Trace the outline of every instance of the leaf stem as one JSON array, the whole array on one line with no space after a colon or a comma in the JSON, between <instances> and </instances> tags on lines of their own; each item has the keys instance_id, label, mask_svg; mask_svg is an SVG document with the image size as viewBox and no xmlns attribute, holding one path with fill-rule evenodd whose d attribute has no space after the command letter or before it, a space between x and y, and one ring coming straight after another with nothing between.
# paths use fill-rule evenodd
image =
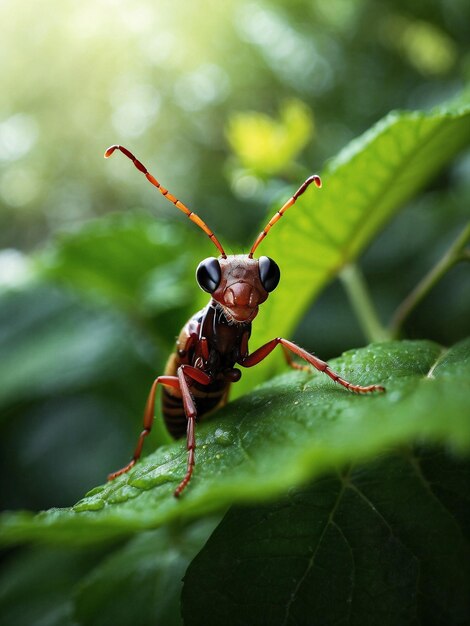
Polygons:
<instances>
[{"instance_id":1,"label":"leaf stem","mask_svg":"<svg viewBox=\"0 0 470 626\"><path fill-rule=\"evenodd\" d=\"M362 273L357 265L352 263L344 266L339 275L364 334L368 342L380 342L390 340L391 336L387 329L381 323L371 298L365 281Z\"/></svg>"},{"instance_id":2,"label":"leaf stem","mask_svg":"<svg viewBox=\"0 0 470 626\"><path fill-rule=\"evenodd\" d=\"M390 325L390 331L393 337L397 338L400 333L404 322L415 308L450 269L457 263L461 261L470 261L470 249L464 248L470 239L470 220L444 255L432 269L428 272L408 295L398 307L393 316Z\"/></svg>"}]
</instances>

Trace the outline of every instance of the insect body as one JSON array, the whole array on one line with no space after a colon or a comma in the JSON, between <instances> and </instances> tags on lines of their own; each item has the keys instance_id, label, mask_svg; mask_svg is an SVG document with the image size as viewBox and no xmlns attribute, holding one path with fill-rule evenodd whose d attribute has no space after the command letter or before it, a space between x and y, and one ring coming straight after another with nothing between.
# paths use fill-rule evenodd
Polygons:
<instances>
[{"instance_id":1,"label":"insect body","mask_svg":"<svg viewBox=\"0 0 470 626\"><path fill-rule=\"evenodd\" d=\"M162 386L162 413L169 431L176 439L186 435L188 455L186 474L174 492L178 497L190 481L195 461L195 423L214 409L226 403L230 384L240 379L241 371L234 366L253 367L266 358L279 343L282 347L288 364L297 369L309 369L308 365L299 365L292 360L292 355L296 355L352 392L365 393L385 390L379 385L361 386L350 383L331 370L328 364L286 339L277 336L250 354L248 347L252 324L260 306L280 282L280 270L274 260L265 256L253 258L254 252L272 227L306 190L312 183L321 188L321 179L316 175L309 177L296 192L271 219L256 239L248 255L227 255L214 234L198 215L193 212L166 190L134 155L123 146L113 145L105 153L105 157L111 156L115 150L121 150L161 193L205 232L217 248L221 255L203 260L197 268L196 276L199 286L211 296L208 305L189 320L178 337L175 351L169 358L164 375L157 377L151 387L144 414L144 428L139 437L132 460L123 468L109 475L109 481L130 470L140 457L145 438L150 432L154 416L155 397L158 384Z\"/></svg>"}]
</instances>

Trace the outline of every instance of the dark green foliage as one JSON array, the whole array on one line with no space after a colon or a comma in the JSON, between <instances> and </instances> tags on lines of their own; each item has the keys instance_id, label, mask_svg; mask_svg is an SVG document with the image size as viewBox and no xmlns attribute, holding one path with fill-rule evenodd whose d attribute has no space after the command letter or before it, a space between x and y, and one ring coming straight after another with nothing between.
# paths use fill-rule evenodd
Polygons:
<instances>
[{"instance_id":1,"label":"dark green foliage","mask_svg":"<svg viewBox=\"0 0 470 626\"><path fill-rule=\"evenodd\" d=\"M148 625L161 624L172 626L181 624L179 606L183 575L190 561L201 547L219 520L207 518L193 525L178 529L172 528L143 533L125 545L109 545L103 548L95 546L91 549L55 548L26 548L7 559L0 581L0 625L29 626L40 623L49 626L75 626L80 623L89 626L126 626L130 624Z\"/></svg>"},{"instance_id":2,"label":"dark green foliage","mask_svg":"<svg viewBox=\"0 0 470 626\"><path fill-rule=\"evenodd\" d=\"M180 614L180 596L183 576L188 564L201 548L206 539L219 520L208 518L183 529L171 528L140 534L121 549L105 560L82 581L75 596L75 617L79 623L88 626L124 626L128 624L138 624L142 626L160 624L175 626L181 623Z\"/></svg>"},{"instance_id":3,"label":"dark green foliage","mask_svg":"<svg viewBox=\"0 0 470 626\"><path fill-rule=\"evenodd\" d=\"M12 111L0 134L7 168L0 185L10 219L1 234L22 233L14 247L27 248L46 237L47 226L28 234L21 221L59 223L58 215L76 212L70 232L52 237L39 252L21 257L20 272L0 290L0 373L2 505L19 511L2 514L0 540L8 549L0 584L0 624L96 625L179 624L181 581L184 573L183 614L186 624L464 624L469 622L468 455L470 448L470 340L461 340L468 328L468 275L458 268L408 325L415 340L376 343L346 352L330 364L345 377L358 384L384 383L386 395L353 396L319 373L287 373L273 379L281 355L245 373L235 392L244 395L197 428L197 464L194 478L179 502L171 496L186 467L185 442L169 442L158 417L145 449L150 454L119 480L95 487L71 507L82 494L127 460L141 425L142 408L151 382L161 371L182 323L207 300L194 283L195 266L215 249L188 222L176 226L139 211L81 222L84 214L143 205L173 210L124 159L90 166L88 154L101 154L110 132L89 133L89 144L60 168L67 148L53 158L59 142L41 126L40 142L24 158L8 155ZM165 95L172 122L147 135L147 149L136 151L156 175L212 225L229 253L242 250L249 227L262 220L253 207L280 206L318 162L397 104L434 101L431 75L462 76L457 59L463 38L458 1L445 16L447 26L437 27L444 13L434 5L418 20L409 6L382 13L369 0L353 9L343 2L265 6L224 4L223 52L231 58L232 115L219 101L194 109L181 126L181 110L208 92L190 81L211 75L178 56L182 75L151 65L152 79L136 73L137 86L151 96L153 79L173 91ZM468 164L463 160L446 174L438 174L470 141L469 99L464 96L436 110L391 113L344 149L323 169L323 190L310 190L272 232L259 253L275 257L283 278L256 320L250 349L277 335L291 336L313 298L376 240L365 261L385 320L424 271L434 263L464 219ZM363 341L350 332L353 317L347 306L325 299L324 315L303 323L301 344L325 357ZM27 192L40 162L51 184L36 187L37 215L24 213ZM427 186L428 191L410 211L411 221L397 221L377 240L380 232L410 198ZM287 44L316 60L314 66L269 56ZM107 29L127 60L133 58L129 42ZM86 188L92 178L102 180L109 175L108 190ZM225 125L234 154L228 159L221 137ZM266 74L269 65L276 96L258 79ZM88 56L90 80L99 82L100 70ZM113 84L126 108L134 96ZM73 191L55 190L54 177L67 182ZM103 114L128 130L122 114ZM0 270L16 259L14 251L1 258ZM390 62L401 54L415 70ZM187 26L194 10L185 7L181 18ZM421 54L411 54L410 41L421 43ZM360 79L376 75L372 91ZM440 97L456 88L441 82ZM222 523L206 516L227 511ZM242 38L245 46L239 56L232 53ZM62 506L35 515L31 509ZM35 120L19 116L24 129ZM78 98L64 115L77 112ZM315 47L310 47L309 30L315 32ZM455 41L445 34L453 23ZM416 73L428 77L415 86Z\"/></svg>"},{"instance_id":4,"label":"dark green foliage","mask_svg":"<svg viewBox=\"0 0 470 626\"><path fill-rule=\"evenodd\" d=\"M399 454L379 458L368 465L353 465L343 472L317 481L307 488L291 491L288 497L273 505L263 507L231 509L186 572L183 596L183 616L186 624L261 624L269 625L308 624L397 625L417 623L428 624L466 624L470 613L470 548L468 530L470 519L468 505L462 510L470 485L470 465L434 451L404 449Z\"/></svg>"}]
</instances>

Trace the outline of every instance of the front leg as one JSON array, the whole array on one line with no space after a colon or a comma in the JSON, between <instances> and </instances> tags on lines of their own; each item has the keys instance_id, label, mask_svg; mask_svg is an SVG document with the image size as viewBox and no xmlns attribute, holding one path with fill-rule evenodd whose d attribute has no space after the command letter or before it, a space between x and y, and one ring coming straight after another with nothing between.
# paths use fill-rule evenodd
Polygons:
<instances>
[{"instance_id":1,"label":"front leg","mask_svg":"<svg viewBox=\"0 0 470 626\"><path fill-rule=\"evenodd\" d=\"M200 369L187 365L181 365L177 371L177 376L182 397L184 410L187 420L187 443L188 457L186 474L174 492L174 497L179 497L184 489L190 481L195 463L195 450L196 446L195 437L195 423L197 412L195 403L189 388L191 381L196 381L204 385L208 385L212 381L211 377Z\"/></svg>"},{"instance_id":2,"label":"front leg","mask_svg":"<svg viewBox=\"0 0 470 626\"><path fill-rule=\"evenodd\" d=\"M188 461L186 475L176 489L174 493L175 497L179 496L190 480L195 462L195 440L194 427L197 414L195 404L189 389L189 381L193 380L205 385L209 384L212 380L210 376L198 369L188 365L181 365L177 371L177 376L159 376L153 383L148 397L144 414L144 428L139 437L134 454L130 462L120 470L109 474L108 480L113 480L117 477L129 471L136 463L140 458L145 438L150 434L154 417L154 412L156 388L160 384L178 389L181 393L185 413L187 420L187 439Z\"/></svg>"},{"instance_id":3,"label":"front leg","mask_svg":"<svg viewBox=\"0 0 470 626\"><path fill-rule=\"evenodd\" d=\"M361 386L350 383L341 377L331 369L329 365L292 342L283 338L278 337L270 341L259 348L254 352L239 360L239 364L245 367L251 367L261 362L264 358L270 354L275 347L279 344L287 351L288 350L305 360L318 370L328 375L331 379L340 384L349 390L356 393L366 393L374 391L384 392L385 388L379 385ZM288 359L288 363L292 364L292 361Z\"/></svg>"}]
</instances>

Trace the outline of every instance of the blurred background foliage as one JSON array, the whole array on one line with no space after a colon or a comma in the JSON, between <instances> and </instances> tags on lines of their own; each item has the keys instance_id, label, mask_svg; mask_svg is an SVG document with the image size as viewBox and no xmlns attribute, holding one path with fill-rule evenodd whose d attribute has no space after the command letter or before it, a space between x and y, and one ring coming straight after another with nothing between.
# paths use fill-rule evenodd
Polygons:
<instances>
[{"instance_id":1,"label":"blurred background foliage","mask_svg":"<svg viewBox=\"0 0 470 626\"><path fill-rule=\"evenodd\" d=\"M304 178L393 108L427 109L465 90L470 77L470 6L467 0L388 1L360 0L193 1L105 0L15 2L4 0L0 4L0 330L0 379L2 508L39 508L68 505L126 461L134 444L145 398L154 375L160 373L182 323L205 301L194 282L194 268L201 259L214 253L207 240L149 185L123 157L108 163L101 158L106 146L117 142L131 148L165 186L208 221L229 253L247 251L269 207L278 206ZM422 275L436 262L464 224L470 200L470 156L464 154L388 226L360 261L384 322ZM449 344L467 333L470 293L467 268L457 266L407 321L406 334ZM328 286L293 337L325 359L365 342L339 282ZM167 437L157 422L148 450Z\"/></svg>"}]
</instances>

